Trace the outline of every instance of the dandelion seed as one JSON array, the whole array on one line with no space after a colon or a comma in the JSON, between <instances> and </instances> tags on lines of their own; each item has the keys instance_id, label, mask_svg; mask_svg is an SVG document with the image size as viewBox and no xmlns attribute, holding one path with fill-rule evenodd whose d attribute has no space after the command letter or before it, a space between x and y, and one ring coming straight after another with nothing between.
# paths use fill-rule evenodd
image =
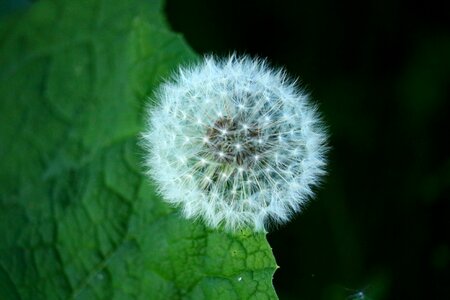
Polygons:
<instances>
[{"instance_id":1,"label":"dandelion seed","mask_svg":"<svg viewBox=\"0 0 450 300\"><path fill-rule=\"evenodd\" d=\"M308 103L308 97L281 71L269 69L264 61L242 57L232 56L224 60L208 57L202 63L190 68L181 68L172 80L162 85L157 95L159 106L148 110L148 125L143 135L143 144L149 153L145 162L150 176L157 182L160 193L166 201L180 207L187 218L199 218L212 227L222 226L231 231L246 227L250 227L257 231L265 231L270 222L281 223L286 222L294 212L299 211L304 203L313 195L312 187L317 185L325 170L326 135L315 108Z\"/></svg>"}]
</instances>

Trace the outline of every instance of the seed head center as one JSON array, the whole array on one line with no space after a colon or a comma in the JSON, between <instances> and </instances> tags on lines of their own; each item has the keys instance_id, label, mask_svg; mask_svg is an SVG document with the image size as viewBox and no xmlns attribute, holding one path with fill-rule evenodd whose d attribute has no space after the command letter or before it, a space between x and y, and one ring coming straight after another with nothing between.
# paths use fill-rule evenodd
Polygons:
<instances>
[{"instance_id":1,"label":"seed head center","mask_svg":"<svg viewBox=\"0 0 450 300\"><path fill-rule=\"evenodd\" d=\"M206 131L206 136L209 142L206 145L208 151L216 161L239 166L250 166L255 163L255 156L260 160L263 158L263 154L267 149L268 146L261 143L262 139L261 135L262 131L260 127L256 124L251 124L245 123L236 118L232 118L228 116L224 116L217 119L212 126L208 127Z\"/></svg>"}]
</instances>

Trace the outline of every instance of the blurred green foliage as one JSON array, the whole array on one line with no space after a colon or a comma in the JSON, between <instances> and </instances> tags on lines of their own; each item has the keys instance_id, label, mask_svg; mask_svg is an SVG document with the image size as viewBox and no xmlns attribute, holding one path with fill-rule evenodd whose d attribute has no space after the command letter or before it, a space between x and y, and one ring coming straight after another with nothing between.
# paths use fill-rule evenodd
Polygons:
<instances>
[{"instance_id":1,"label":"blurred green foliage","mask_svg":"<svg viewBox=\"0 0 450 300\"><path fill-rule=\"evenodd\" d=\"M276 65L285 66L291 75L298 76L320 105L331 135L330 147L329 175L316 197L295 221L274 231L268 236L280 269L275 273L274 284L281 299L450 299L450 112L450 6L448 1L333 1L329 0L245 1L168 0L166 10L173 29L183 34L191 46L199 53L216 53L224 55L234 51L267 58Z\"/></svg>"}]
</instances>

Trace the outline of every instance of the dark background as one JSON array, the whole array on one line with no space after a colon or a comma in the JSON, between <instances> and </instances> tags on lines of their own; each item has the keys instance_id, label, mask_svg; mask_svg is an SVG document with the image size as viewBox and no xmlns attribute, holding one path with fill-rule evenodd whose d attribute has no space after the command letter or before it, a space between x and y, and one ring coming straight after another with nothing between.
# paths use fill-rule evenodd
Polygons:
<instances>
[{"instance_id":1,"label":"dark background","mask_svg":"<svg viewBox=\"0 0 450 300\"><path fill-rule=\"evenodd\" d=\"M181 33L197 53L226 55L235 51L253 56L267 57L274 66L284 66L291 75L300 78L320 107L330 132L329 175L308 208L291 222L272 231L268 236L280 269L275 274L274 285L281 299L450 299L450 142L450 101L450 5L443 1L332 1L328 0L288 1L204 1L168 0L166 10L172 29Z\"/></svg>"}]
</instances>

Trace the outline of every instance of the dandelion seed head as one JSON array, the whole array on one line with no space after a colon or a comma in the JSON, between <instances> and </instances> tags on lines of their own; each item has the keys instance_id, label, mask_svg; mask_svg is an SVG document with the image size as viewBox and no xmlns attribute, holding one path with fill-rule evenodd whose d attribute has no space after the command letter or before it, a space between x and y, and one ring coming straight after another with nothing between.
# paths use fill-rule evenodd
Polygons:
<instances>
[{"instance_id":1,"label":"dandelion seed head","mask_svg":"<svg viewBox=\"0 0 450 300\"><path fill-rule=\"evenodd\" d=\"M257 231L265 231L269 222L283 223L287 221L293 213L299 211L304 203L313 195L312 188L317 185L325 171L326 135L315 108L309 103L308 96L298 89L283 71L271 70L264 61L234 56L222 60L209 56L201 63L193 67L181 68L172 80L162 85L157 95L159 105L148 110L148 125L142 136L144 146L148 152L145 163L148 168L148 173L158 185L159 191L165 201L181 207L186 218L200 218L211 227L221 226L232 231L245 227L250 227Z\"/></svg>"}]
</instances>

